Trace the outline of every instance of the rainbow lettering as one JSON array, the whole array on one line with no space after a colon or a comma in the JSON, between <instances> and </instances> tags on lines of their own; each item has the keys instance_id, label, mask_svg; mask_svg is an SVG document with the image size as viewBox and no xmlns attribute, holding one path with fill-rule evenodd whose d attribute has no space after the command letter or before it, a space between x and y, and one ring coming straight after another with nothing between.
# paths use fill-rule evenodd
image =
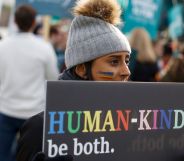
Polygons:
<instances>
[{"instance_id":1,"label":"rainbow lettering","mask_svg":"<svg viewBox=\"0 0 184 161\"><path fill-rule=\"evenodd\" d=\"M109 132L125 132L129 131L132 124L137 124L137 130L162 130L167 129L171 130L184 128L184 110L171 109L165 110L166 109L154 110L143 110L133 111L129 109L123 110L110 110L104 111L100 110L94 111L52 111L48 112L49 122L49 129L48 134L52 135L53 134L60 134L62 135L67 133L74 134L81 132L82 133L89 133L94 132L92 133ZM134 114L137 113L137 115Z\"/></svg>"}]
</instances>

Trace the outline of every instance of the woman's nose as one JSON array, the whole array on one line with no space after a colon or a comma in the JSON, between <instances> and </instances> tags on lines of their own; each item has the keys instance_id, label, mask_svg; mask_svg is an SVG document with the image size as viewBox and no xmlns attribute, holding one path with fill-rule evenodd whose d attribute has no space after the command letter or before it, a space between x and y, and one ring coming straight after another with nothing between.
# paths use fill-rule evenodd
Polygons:
<instances>
[{"instance_id":1,"label":"woman's nose","mask_svg":"<svg viewBox=\"0 0 184 161\"><path fill-rule=\"evenodd\" d=\"M120 72L120 74L123 79L124 79L128 79L131 74L131 73L127 64L125 64L121 67ZM127 78L125 78L125 77L126 77Z\"/></svg>"}]
</instances>

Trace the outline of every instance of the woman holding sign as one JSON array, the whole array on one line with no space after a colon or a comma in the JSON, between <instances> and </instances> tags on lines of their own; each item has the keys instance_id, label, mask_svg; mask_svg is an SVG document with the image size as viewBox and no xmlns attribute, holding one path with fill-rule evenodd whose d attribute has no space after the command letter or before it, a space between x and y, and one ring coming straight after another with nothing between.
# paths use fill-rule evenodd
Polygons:
<instances>
[{"instance_id":1,"label":"woman holding sign","mask_svg":"<svg viewBox=\"0 0 184 161\"><path fill-rule=\"evenodd\" d=\"M126 81L129 79L130 73L128 66L131 51L129 43L126 38L116 26L120 21L121 10L119 4L114 0L79 0L74 8L74 12L75 18L74 18L70 28L65 54L65 59L67 70L60 76L59 80L78 80L109 81ZM26 123L22 128L20 134L19 146L17 154L17 161L29 161L60 160L73 160L69 157L50 158L46 158L43 153L38 153L42 151L43 119L43 112L33 117L29 120Z\"/></svg>"}]
</instances>

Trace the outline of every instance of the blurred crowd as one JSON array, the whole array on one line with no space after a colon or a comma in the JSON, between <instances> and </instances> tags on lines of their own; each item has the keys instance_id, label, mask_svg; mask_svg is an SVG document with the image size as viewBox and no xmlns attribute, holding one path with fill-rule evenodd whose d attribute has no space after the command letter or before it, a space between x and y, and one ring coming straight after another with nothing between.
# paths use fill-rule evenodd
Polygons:
<instances>
[{"instance_id":1,"label":"blurred crowd","mask_svg":"<svg viewBox=\"0 0 184 161\"><path fill-rule=\"evenodd\" d=\"M153 40L151 39L149 34L145 28L141 28L137 27L127 36L130 42L132 49L130 64L129 66L131 73L130 81L153 82L184 82L183 56L184 58L184 35L181 36L174 40L172 40L167 30L163 31L158 34L157 39ZM65 69L65 60L64 56L69 28L71 23L71 19L63 19L65 20L60 20L53 24L49 24L49 29L48 33L49 37L48 41L50 42L53 47L55 54L57 58L57 64L59 72L62 73ZM39 20L36 24L33 31L34 34L44 40L43 22ZM0 40L2 39L0 35Z\"/></svg>"},{"instance_id":2,"label":"blurred crowd","mask_svg":"<svg viewBox=\"0 0 184 161\"><path fill-rule=\"evenodd\" d=\"M145 29L141 28L137 28L132 31L132 32L129 38L130 38L130 42L132 49L132 53L130 62L131 78L132 81L155 82L155 81L160 82L183 82L184 80L184 36L179 37L175 40L172 40L169 36L166 31L159 35L157 39L155 40L151 40L149 34Z\"/></svg>"},{"instance_id":3,"label":"blurred crowd","mask_svg":"<svg viewBox=\"0 0 184 161\"><path fill-rule=\"evenodd\" d=\"M183 82L184 80L184 57L184 35L181 36L174 40L171 39L167 33L167 31L163 31L160 35L158 35L156 40L152 40L149 34L146 29L137 27L133 30L128 37L132 48L132 53L129 67L131 72L130 81L154 82ZM52 45L54 49L57 59L57 64L59 72L62 73L65 69L65 63L64 56L67 38L68 33L71 22L70 18L65 20L62 20L55 24L50 25L49 32L49 41ZM43 24L39 22L35 26L33 33L42 39L44 39ZM0 41L2 38L0 35Z\"/></svg>"},{"instance_id":4,"label":"blurred crowd","mask_svg":"<svg viewBox=\"0 0 184 161\"><path fill-rule=\"evenodd\" d=\"M149 34L146 29L137 27L133 30L128 37L132 48L132 52L130 64L131 75L130 80L132 81L136 81L151 82L155 81L182 82L183 78L182 76L184 71L182 70L183 64L182 65L184 42L184 35L181 36L174 40L171 39L169 34L167 30L159 33L156 40L152 40ZM54 49L57 59L57 64L59 72L61 73L64 71L65 67L64 55L66 44L68 31L71 23L71 19L65 19L63 20L59 20L55 23L51 23L49 29L48 33L49 37L49 41L52 45ZM40 22L36 22L33 32L36 36L44 39L44 35L43 28L44 28L43 21L38 21ZM2 38L0 35L0 41Z\"/></svg>"},{"instance_id":5,"label":"blurred crowd","mask_svg":"<svg viewBox=\"0 0 184 161\"><path fill-rule=\"evenodd\" d=\"M179 37L173 41L165 30L158 35L156 40L152 40L149 34L146 29L137 27L133 30L128 37L131 45L132 51L131 58L129 66L131 73L130 81L153 82L184 82L184 35ZM67 37L68 32L71 21L69 20L63 20L55 24L50 26L49 36L49 40L53 46L57 57L58 63L58 68L60 72L63 72L65 68L64 57L64 53L66 45ZM34 33L39 36L43 37L43 33L41 30L44 25L38 24L35 29Z\"/></svg>"},{"instance_id":6,"label":"blurred crowd","mask_svg":"<svg viewBox=\"0 0 184 161\"><path fill-rule=\"evenodd\" d=\"M62 20L56 22L58 23L50 24L49 23L49 27L48 36L49 34L48 41L50 42L54 49L57 59L57 64L59 72L62 73L64 71L65 67L64 54L66 46L67 37L69 29L71 22L71 20L69 19L66 19ZM40 22L36 24L34 29L33 32L35 35L43 39L44 39L43 24L44 23Z\"/></svg>"}]
</instances>

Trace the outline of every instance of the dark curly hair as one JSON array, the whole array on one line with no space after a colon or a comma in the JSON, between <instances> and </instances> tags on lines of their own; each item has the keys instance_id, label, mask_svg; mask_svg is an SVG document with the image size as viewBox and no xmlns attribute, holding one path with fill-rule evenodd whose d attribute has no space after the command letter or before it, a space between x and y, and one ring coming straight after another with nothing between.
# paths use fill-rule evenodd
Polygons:
<instances>
[{"instance_id":1,"label":"dark curly hair","mask_svg":"<svg viewBox=\"0 0 184 161\"><path fill-rule=\"evenodd\" d=\"M25 32L29 31L33 25L35 21L36 16L36 12L31 6L27 5L23 5L19 6L16 10L15 15L15 21L20 31Z\"/></svg>"}]
</instances>

